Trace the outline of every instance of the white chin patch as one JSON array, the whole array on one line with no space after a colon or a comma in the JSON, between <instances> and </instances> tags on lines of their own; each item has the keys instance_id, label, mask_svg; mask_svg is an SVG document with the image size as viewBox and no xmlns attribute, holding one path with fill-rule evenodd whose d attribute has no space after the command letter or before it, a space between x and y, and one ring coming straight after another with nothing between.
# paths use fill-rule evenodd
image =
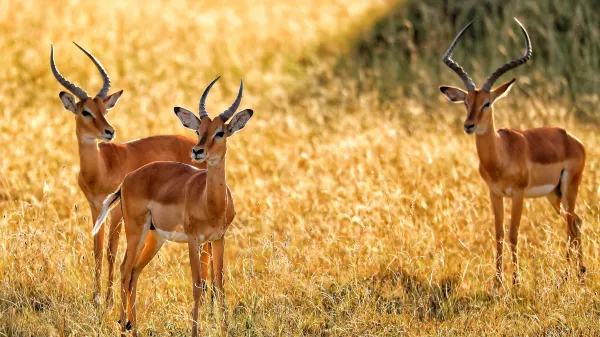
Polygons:
<instances>
[{"instance_id":1,"label":"white chin patch","mask_svg":"<svg viewBox=\"0 0 600 337\"><path fill-rule=\"evenodd\" d=\"M211 158L213 159L208 159L207 161L208 165L212 166L216 165L220 162L220 158Z\"/></svg>"},{"instance_id":2,"label":"white chin patch","mask_svg":"<svg viewBox=\"0 0 600 337\"><path fill-rule=\"evenodd\" d=\"M90 134L86 134L82 136L82 141L87 144L92 144L96 143L96 137L94 136L88 135Z\"/></svg>"}]
</instances>

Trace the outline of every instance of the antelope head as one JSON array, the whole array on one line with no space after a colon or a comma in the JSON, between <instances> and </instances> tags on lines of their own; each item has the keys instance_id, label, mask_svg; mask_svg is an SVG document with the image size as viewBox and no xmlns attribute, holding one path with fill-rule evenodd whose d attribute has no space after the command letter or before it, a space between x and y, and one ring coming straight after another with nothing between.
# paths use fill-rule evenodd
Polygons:
<instances>
[{"instance_id":1,"label":"antelope head","mask_svg":"<svg viewBox=\"0 0 600 337\"><path fill-rule=\"evenodd\" d=\"M201 97L199 105L199 117L196 117L193 112L181 107L175 107L174 112L180 120L184 127L194 130L198 136L198 142L192 149L191 157L193 161L201 163L206 160L209 166L214 166L221 162L225 156L227 149L226 143L228 138L238 131L242 129L253 115L253 110L247 109L235 114L241 102L243 91L243 79L241 82L238 94L233 104L216 118L211 119L206 111L205 101L211 88L220 77L216 77L207 87ZM225 123L233 116L231 122L227 124Z\"/></svg>"},{"instance_id":2,"label":"antelope head","mask_svg":"<svg viewBox=\"0 0 600 337\"><path fill-rule=\"evenodd\" d=\"M69 81L61 75L56 66L54 59L54 52L53 45L51 46L50 63L53 74L59 83L70 92L61 91L59 96L65 108L75 114L77 135L88 143L93 143L98 139L109 142L115 138L115 130L105 117L108 111L114 107L118 101L123 91L119 91L107 97L107 95L111 85L109 76L99 61L90 53L74 42L76 46L90 58L99 71L103 79L103 86L93 99L82 88Z\"/></svg>"},{"instance_id":3,"label":"antelope head","mask_svg":"<svg viewBox=\"0 0 600 337\"><path fill-rule=\"evenodd\" d=\"M495 81L503 74L525 63L531 58L532 52L530 39L527 32L521 23L515 17L515 20L519 25L526 41L526 51L524 56L515 60L508 62L497 69L487 80L481 89L477 89L473 81L464 70L461 66L451 59L452 54L457 44L465 32L473 24L473 20L463 28L458 34L443 57L443 62L456 73L462 80L467 90L466 91L456 87L448 86L440 86L440 90L452 103L463 103L467 109L467 114L464 124L464 129L467 134L485 134L489 129L492 124L493 118L493 113L492 106L495 101L507 95L516 79L515 78L493 89L491 89Z\"/></svg>"}]
</instances>

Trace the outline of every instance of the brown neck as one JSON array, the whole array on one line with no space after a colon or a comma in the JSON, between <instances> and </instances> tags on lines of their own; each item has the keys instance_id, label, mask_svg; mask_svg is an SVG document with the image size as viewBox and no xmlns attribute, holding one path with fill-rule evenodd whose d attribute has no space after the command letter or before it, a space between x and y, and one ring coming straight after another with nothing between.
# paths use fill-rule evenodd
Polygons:
<instances>
[{"instance_id":1,"label":"brown neck","mask_svg":"<svg viewBox=\"0 0 600 337\"><path fill-rule=\"evenodd\" d=\"M492 169L499 167L501 155L502 147L498 133L496 131L494 123L493 112L490 111L490 122L485 133L476 135L476 143L477 151L480 162L485 168Z\"/></svg>"},{"instance_id":2,"label":"brown neck","mask_svg":"<svg viewBox=\"0 0 600 337\"><path fill-rule=\"evenodd\" d=\"M97 141L82 134L78 130L77 135L78 147L80 162L80 173L84 179L84 180L88 181L93 180L100 175L101 171L101 161L98 148Z\"/></svg>"},{"instance_id":3,"label":"brown neck","mask_svg":"<svg viewBox=\"0 0 600 337\"><path fill-rule=\"evenodd\" d=\"M227 197L227 190L225 168L225 156L223 155L222 159L215 165L208 165L207 168L206 195L206 200L207 212L218 218L224 216L228 202Z\"/></svg>"}]
</instances>

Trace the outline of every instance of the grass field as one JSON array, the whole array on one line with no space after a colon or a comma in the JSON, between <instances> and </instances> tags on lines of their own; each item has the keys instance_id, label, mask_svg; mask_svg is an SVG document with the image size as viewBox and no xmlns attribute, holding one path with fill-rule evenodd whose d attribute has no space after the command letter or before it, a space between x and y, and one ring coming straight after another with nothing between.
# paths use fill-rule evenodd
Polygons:
<instances>
[{"instance_id":1,"label":"grass field","mask_svg":"<svg viewBox=\"0 0 600 337\"><path fill-rule=\"evenodd\" d=\"M202 90L217 74L223 76L208 98L208 112L214 116L232 103L241 76L247 85L241 107L256 111L248 126L228 142L227 178L236 202L237 217L226 237L226 292L231 336L479 336L483 335L588 336L600 335L600 263L599 190L600 140L597 124L588 121L597 98L589 88L555 86L566 81L559 70L545 77L552 64L536 54L536 38L543 30L532 28L534 58L531 64L510 74L520 78L509 97L495 105L497 127L527 128L548 125L563 126L581 139L587 148L588 160L576 210L584 220L583 245L588 272L585 285L566 273L575 270L565 262L566 225L545 199L529 199L525 205L519 241L522 285L493 287L493 224L486 186L478 173L474 139L462 133L463 107L449 104L436 89L441 84L460 85L460 80L441 64L441 56L455 31L431 33L440 54L398 54L397 67L390 53L363 54L376 49L374 32L404 2L345 0L265 1L236 0L227 5L208 1L190 2L131 1L108 4L72 1L43 1L0 2L0 150L0 336L117 336L118 309L96 308L92 302L93 263L90 210L76 183L79 166L73 117L62 105L57 95L62 89L49 70L50 43L54 43L60 73L92 93L102 84L93 64L69 41L74 40L95 54L111 75L114 90L125 89L122 99L107 117L117 131L117 142L158 134L196 135L182 127L171 111L176 104L195 110ZM168 242L141 275L138 297L138 325L143 336L188 336L192 298L187 246ZM499 63L522 52L521 36L515 33L508 50L492 59L462 62L470 53L461 49L456 58L480 81ZM500 22L502 32L516 32L516 25L509 20L514 13L528 28L528 17L512 6L506 21L486 21L485 26ZM219 334L207 304L202 310L201 336ZM600 55L580 46L582 60L598 66ZM532 20L540 20L552 0L543 0ZM507 245L505 252L506 280L512 271ZM567 57L559 47L554 62L563 64ZM594 24L583 10L583 26ZM579 94L589 105L573 104ZM118 262L125 248L121 239ZM432 13L427 7L417 7L423 13ZM588 76L591 87L598 75ZM404 66L409 76L399 76ZM598 28L589 28L591 39Z\"/></svg>"}]
</instances>

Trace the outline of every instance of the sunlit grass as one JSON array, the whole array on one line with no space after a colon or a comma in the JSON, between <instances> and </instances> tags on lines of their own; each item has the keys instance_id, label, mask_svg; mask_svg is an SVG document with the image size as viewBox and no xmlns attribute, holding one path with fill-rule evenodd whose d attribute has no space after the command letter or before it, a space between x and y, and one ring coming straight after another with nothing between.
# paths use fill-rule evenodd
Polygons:
<instances>
[{"instance_id":1,"label":"sunlit grass","mask_svg":"<svg viewBox=\"0 0 600 337\"><path fill-rule=\"evenodd\" d=\"M505 101L496 104L497 126L522 128L557 124L570 130L588 146L588 161L577 207L584 222L584 253L589 272L585 286L565 274L569 269L565 257L566 226L544 199L529 200L525 207L519 244L523 285L496 290L493 286L493 225L485 184L478 175L474 140L460 132L464 110L437 96L383 100L372 83L334 77L328 57L321 65L316 57L324 44L333 58L344 53L343 33L367 27L393 4L358 1L259 2L239 0L229 7L208 2L98 4L77 2L2 4L0 9L0 62L0 146L3 150L0 160L0 336L116 336L118 310L96 309L91 301L93 264L90 211L76 183L78 166L73 117L58 101L59 86L49 73L49 43L55 42L57 65L64 75L93 93L102 81L89 61L69 41L75 40L97 55L112 76L114 90L125 89L125 95L108 117L117 130L117 142L157 134L186 133L171 111L176 104L195 109L202 89L216 75L223 75L206 103L210 114L218 113L232 102L241 76L247 85L241 108L252 107L256 113L245 129L229 141L227 177L239 213L226 238L226 289L231 335L259 336L538 335L595 335L600 332L598 195L600 144L597 128L574 121L572 107L530 98L518 86ZM138 296L138 323L143 336L189 335L192 295L186 245L169 243L142 274ZM204 309L201 335L217 335L217 327ZM505 255L507 277L513 269Z\"/></svg>"}]
</instances>

